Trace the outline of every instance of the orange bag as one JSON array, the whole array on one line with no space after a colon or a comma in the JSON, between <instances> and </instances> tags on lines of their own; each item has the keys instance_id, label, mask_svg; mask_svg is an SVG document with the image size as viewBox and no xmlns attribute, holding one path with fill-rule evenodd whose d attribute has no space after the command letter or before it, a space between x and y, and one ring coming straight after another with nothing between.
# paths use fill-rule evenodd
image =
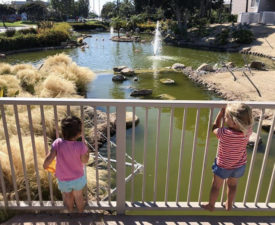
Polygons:
<instances>
[{"instance_id":1,"label":"orange bag","mask_svg":"<svg viewBox=\"0 0 275 225\"><path fill-rule=\"evenodd\" d=\"M56 170L56 160L54 159L46 169L47 171L54 174Z\"/></svg>"}]
</instances>

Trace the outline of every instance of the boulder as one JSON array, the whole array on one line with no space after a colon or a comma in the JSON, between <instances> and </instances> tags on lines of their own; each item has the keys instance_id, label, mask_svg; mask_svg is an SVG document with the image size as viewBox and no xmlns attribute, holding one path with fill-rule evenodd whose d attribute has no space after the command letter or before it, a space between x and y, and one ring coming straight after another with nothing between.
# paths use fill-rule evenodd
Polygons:
<instances>
[{"instance_id":1,"label":"boulder","mask_svg":"<svg viewBox=\"0 0 275 225\"><path fill-rule=\"evenodd\" d=\"M175 100L176 98L168 94L161 94L156 97L156 98L166 100Z\"/></svg>"},{"instance_id":2,"label":"boulder","mask_svg":"<svg viewBox=\"0 0 275 225\"><path fill-rule=\"evenodd\" d=\"M215 70L217 70L219 67L218 63L216 63L213 68Z\"/></svg>"},{"instance_id":3,"label":"boulder","mask_svg":"<svg viewBox=\"0 0 275 225\"><path fill-rule=\"evenodd\" d=\"M252 147L255 145L257 135L254 131L249 138L248 145ZM261 144L262 143L262 139L263 138L259 137L259 141L258 144Z\"/></svg>"},{"instance_id":4,"label":"boulder","mask_svg":"<svg viewBox=\"0 0 275 225\"><path fill-rule=\"evenodd\" d=\"M204 63L198 67L197 70L198 71L204 71L213 72L214 70L212 66L208 64Z\"/></svg>"},{"instance_id":5,"label":"boulder","mask_svg":"<svg viewBox=\"0 0 275 225\"><path fill-rule=\"evenodd\" d=\"M122 75L116 75L112 77L112 81L117 82L122 82L128 79L124 76Z\"/></svg>"},{"instance_id":6,"label":"boulder","mask_svg":"<svg viewBox=\"0 0 275 225\"><path fill-rule=\"evenodd\" d=\"M133 97L142 96L147 96L152 94L152 89L142 89L140 90L135 90L129 95Z\"/></svg>"},{"instance_id":7,"label":"boulder","mask_svg":"<svg viewBox=\"0 0 275 225\"><path fill-rule=\"evenodd\" d=\"M225 67L231 68L235 67L235 64L233 62L229 62L225 64L227 66Z\"/></svg>"},{"instance_id":8,"label":"boulder","mask_svg":"<svg viewBox=\"0 0 275 225\"><path fill-rule=\"evenodd\" d=\"M264 69L265 65L265 64L261 62L257 61L253 61L252 63L251 61L250 68L260 70L264 70L265 68Z\"/></svg>"},{"instance_id":9,"label":"boulder","mask_svg":"<svg viewBox=\"0 0 275 225\"><path fill-rule=\"evenodd\" d=\"M0 58L6 58L6 55L5 54L1 54L0 52Z\"/></svg>"},{"instance_id":10,"label":"boulder","mask_svg":"<svg viewBox=\"0 0 275 225\"><path fill-rule=\"evenodd\" d=\"M163 84L169 84L167 85L171 84L175 84L175 81L171 79L167 78L162 78L164 79L160 79L160 82Z\"/></svg>"},{"instance_id":11,"label":"boulder","mask_svg":"<svg viewBox=\"0 0 275 225\"><path fill-rule=\"evenodd\" d=\"M146 43L146 40L141 40L141 43Z\"/></svg>"},{"instance_id":12,"label":"boulder","mask_svg":"<svg viewBox=\"0 0 275 225\"><path fill-rule=\"evenodd\" d=\"M120 72L124 69L128 67L125 66L117 66L119 67L114 67L113 70L115 72Z\"/></svg>"},{"instance_id":13,"label":"boulder","mask_svg":"<svg viewBox=\"0 0 275 225\"><path fill-rule=\"evenodd\" d=\"M133 113L131 112L126 112L126 128L131 128L132 126L133 117ZM134 120L135 118L135 124L136 126L139 122L139 119L136 114Z\"/></svg>"},{"instance_id":14,"label":"boulder","mask_svg":"<svg viewBox=\"0 0 275 225\"><path fill-rule=\"evenodd\" d=\"M134 76L135 74L134 70L129 68L125 68L121 70L120 73L125 76Z\"/></svg>"},{"instance_id":15,"label":"boulder","mask_svg":"<svg viewBox=\"0 0 275 225\"><path fill-rule=\"evenodd\" d=\"M272 124L272 120L263 120L262 125L263 130L267 131L268 132L269 132ZM273 132L275 133L275 128L274 126Z\"/></svg>"},{"instance_id":16,"label":"boulder","mask_svg":"<svg viewBox=\"0 0 275 225\"><path fill-rule=\"evenodd\" d=\"M186 66L184 64L176 63L172 65L172 69L177 70L181 70L185 68Z\"/></svg>"},{"instance_id":17,"label":"boulder","mask_svg":"<svg viewBox=\"0 0 275 225\"><path fill-rule=\"evenodd\" d=\"M133 80L137 82L138 81L138 77L134 77L134 79Z\"/></svg>"}]
</instances>

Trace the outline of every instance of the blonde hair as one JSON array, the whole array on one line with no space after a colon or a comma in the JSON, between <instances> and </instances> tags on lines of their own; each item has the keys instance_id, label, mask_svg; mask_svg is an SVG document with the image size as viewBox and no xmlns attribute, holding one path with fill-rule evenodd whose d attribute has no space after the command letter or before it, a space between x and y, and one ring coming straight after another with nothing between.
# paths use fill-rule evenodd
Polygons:
<instances>
[{"instance_id":1,"label":"blonde hair","mask_svg":"<svg viewBox=\"0 0 275 225\"><path fill-rule=\"evenodd\" d=\"M246 134L248 130L252 127L253 122L252 109L247 105L243 103L228 103L226 108L226 112L224 112L228 115L244 134Z\"/></svg>"}]
</instances>

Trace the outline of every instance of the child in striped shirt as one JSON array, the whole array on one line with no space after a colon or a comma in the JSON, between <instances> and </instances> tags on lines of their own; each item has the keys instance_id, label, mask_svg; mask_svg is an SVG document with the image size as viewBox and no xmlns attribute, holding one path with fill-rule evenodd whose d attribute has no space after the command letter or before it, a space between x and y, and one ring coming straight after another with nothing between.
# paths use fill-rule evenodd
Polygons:
<instances>
[{"instance_id":1,"label":"child in striped shirt","mask_svg":"<svg viewBox=\"0 0 275 225\"><path fill-rule=\"evenodd\" d=\"M215 203L218 197L220 188L222 186L224 179L226 179L227 189L227 200L225 206L226 210L231 210L237 187L238 178L244 175L247 158L246 147L250 136L252 132L253 117L251 108L247 105L243 103L229 103L226 108L222 108L218 114L212 128L213 133L218 137L218 145L217 156L212 167L212 170L214 174L210 195L209 203L201 206L206 210L213 211L215 207ZM223 117L227 127L222 127L222 121Z\"/></svg>"}]
</instances>

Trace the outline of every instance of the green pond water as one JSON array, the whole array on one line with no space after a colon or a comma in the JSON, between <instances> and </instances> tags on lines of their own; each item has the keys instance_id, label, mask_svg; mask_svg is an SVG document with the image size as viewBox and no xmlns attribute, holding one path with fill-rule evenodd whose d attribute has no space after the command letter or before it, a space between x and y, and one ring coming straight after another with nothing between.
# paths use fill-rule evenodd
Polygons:
<instances>
[{"instance_id":1,"label":"green pond water","mask_svg":"<svg viewBox=\"0 0 275 225\"><path fill-rule=\"evenodd\" d=\"M179 100L219 100L219 98L197 86L187 79L183 74L175 72L149 72L138 75L138 82L131 78L123 83L112 83L112 67L122 65L138 69L156 69L170 66L175 62L183 63L187 66L197 67L204 62L212 64L231 61L238 66L244 66L243 56L236 53L223 53L188 49L163 45L159 56L153 56L153 48L151 42L143 43L122 43L110 42L110 33L93 34L92 38L85 39L89 46L84 52L79 48L59 51L46 51L11 55L4 61L12 64L19 63L30 63L39 66L47 56L63 52L69 55L78 65L89 67L97 74L97 78L88 85L87 98L126 99L134 99L129 95L133 89L149 88L153 90L153 95L145 99L156 99L159 94L168 94ZM157 195L157 201L164 201L168 152L169 124L171 114L170 109L162 108L161 113L161 127L160 132ZM149 108L148 138L146 164L146 174L145 201L152 201L154 191L156 131L158 110L154 108ZM168 201L175 201L178 172L182 122L184 109L175 109L174 117L171 159L169 178L169 188ZM196 109L188 109L187 114L181 184L180 201L185 201L187 197L187 192L190 170L196 112ZM202 109L200 115L197 146L191 192L191 201L197 201L202 167L209 113L209 109ZM138 162L143 163L144 143L145 109L138 106L136 113L140 120L135 131L135 158ZM263 143L257 153L253 171L252 180L249 190L248 201L254 201L260 171L264 154L265 144L267 140L267 133L262 131ZM212 176L211 166L216 154L217 140L211 133L202 201L207 201L208 199ZM275 141L273 137L259 201L264 202L275 160ZM143 174L137 174L134 179L134 200L141 200ZM245 176L240 179L237 193L236 201L242 201L249 166L247 168ZM132 129L127 129L127 153L131 156L131 147ZM171 86L163 85L158 81L162 78L169 78L175 80L176 84ZM127 183L126 199L131 201L131 183ZM261 58L260 60L266 63L268 68L275 68L273 62ZM248 62L257 59L257 57L245 56ZM271 202L275 202L275 191L272 192ZM248 162L251 157L252 149L248 149ZM127 168L128 175L131 168ZM218 108L214 114L216 115Z\"/></svg>"}]
</instances>

